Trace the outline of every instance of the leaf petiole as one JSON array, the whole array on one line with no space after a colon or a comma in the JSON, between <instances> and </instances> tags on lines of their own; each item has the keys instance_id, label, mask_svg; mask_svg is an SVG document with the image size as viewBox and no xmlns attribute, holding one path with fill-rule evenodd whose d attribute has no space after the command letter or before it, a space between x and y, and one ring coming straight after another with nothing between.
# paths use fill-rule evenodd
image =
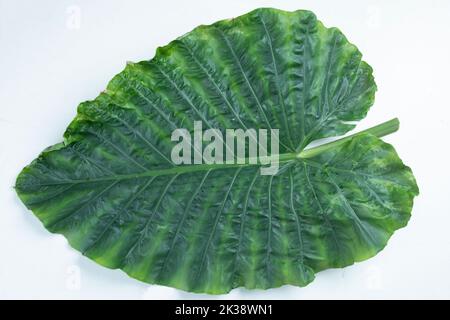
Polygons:
<instances>
[{"instance_id":1,"label":"leaf petiole","mask_svg":"<svg viewBox=\"0 0 450 320\"><path fill-rule=\"evenodd\" d=\"M319 154L328 150L336 147L346 142L356 136L364 134L371 134L378 137L382 137L395 132L399 129L399 122L398 118L395 118L375 126L362 131L337 140L304 150L297 154L295 157L304 159L313 157Z\"/></svg>"}]
</instances>

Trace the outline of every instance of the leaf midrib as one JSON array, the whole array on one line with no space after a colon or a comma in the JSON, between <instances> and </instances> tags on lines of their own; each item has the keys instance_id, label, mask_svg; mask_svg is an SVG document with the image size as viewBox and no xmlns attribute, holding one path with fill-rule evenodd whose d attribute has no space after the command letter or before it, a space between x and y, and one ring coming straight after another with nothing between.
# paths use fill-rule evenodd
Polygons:
<instances>
[{"instance_id":1,"label":"leaf midrib","mask_svg":"<svg viewBox=\"0 0 450 320\"><path fill-rule=\"evenodd\" d=\"M211 170L217 170L222 169L242 167L265 166L259 163L254 164L250 163L246 163L242 164L206 164L184 165L168 168L149 170L140 173L112 175L89 179L84 179L72 180L74 179L56 181L43 184L39 184L39 186L47 186L67 184L75 184L116 180L121 180L134 179L153 176L158 176L178 174ZM287 163L298 159L297 155L292 153L286 153L279 156L280 159L278 163Z\"/></svg>"},{"instance_id":2,"label":"leaf midrib","mask_svg":"<svg viewBox=\"0 0 450 320\"><path fill-rule=\"evenodd\" d=\"M205 164L187 165L151 170L147 170L142 172L129 174L117 174L89 179L84 179L72 180L74 179L63 180L41 184L33 184L30 186L53 186L67 184L73 184L90 183L115 180L120 181L130 179L136 179L144 177L159 176L195 172L209 170L215 170L240 167L264 166L260 163L250 163L249 158L246 158L243 164ZM312 167L322 169L324 165L309 159L312 154L316 155L331 149L333 149L359 135L370 134L379 137L389 134L398 130L398 119L393 119L373 127L343 138L308 149L309 155L305 152L293 153L286 153L278 155L278 163L287 163L296 161L300 161ZM347 170L340 168L334 168L327 165L328 169L340 171L347 171L350 173L364 175L363 173Z\"/></svg>"}]
</instances>

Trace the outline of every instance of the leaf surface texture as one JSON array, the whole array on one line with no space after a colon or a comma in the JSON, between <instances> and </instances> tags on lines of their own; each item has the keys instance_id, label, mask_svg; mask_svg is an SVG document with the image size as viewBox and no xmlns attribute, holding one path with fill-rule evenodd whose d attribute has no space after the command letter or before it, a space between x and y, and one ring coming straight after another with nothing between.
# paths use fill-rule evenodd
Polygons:
<instances>
[{"instance_id":1,"label":"leaf surface texture","mask_svg":"<svg viewBox=\"0 0 450 320\"><path fill-rule=\"evenodd\" d=\"M272 288L287 284L306 286L319 270L341 267L372 257L383 248L394 231L406 225L418 190L410 169L402 163L392 146L372 135L364 134L310 159L292 159L281 162L279 174L272 176L261 176L258 165L216 165L174 166L170 159L172 146L171 132L178 127L192 131L194 121L202 121L204 128L280 128L280 153L300 152L313 141L322 138L343 135L354 127L353 122L364 118L373 101L376 88L370 66L361 60L361 54L337 28L325 28L310 11L287 12L274 9L258 9L237 18L199 27L159 49L152 60L128 64L124 70L113 78L105 91L94 100L80 103L76 117L65 131L63 143L50 147L20 173L15 186L19 196L50 232L63 234L73 247L100 264L110 268L120 268L132 277L146 282L166 285L193 292L224 293L241 286L248 288Z\"/></svg>"}]
</instances>

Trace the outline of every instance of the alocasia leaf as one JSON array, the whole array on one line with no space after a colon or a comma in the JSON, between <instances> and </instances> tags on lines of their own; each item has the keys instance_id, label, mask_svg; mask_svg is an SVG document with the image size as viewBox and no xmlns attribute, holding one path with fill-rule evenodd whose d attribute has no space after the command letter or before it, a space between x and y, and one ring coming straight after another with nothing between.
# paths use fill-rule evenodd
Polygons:
<instances>
[{"instance_id":1,"label":"alocasia leaf","mask_svg":"<svg viewBox=\"0 0 450 320\"><path fill-rule=\"evenodd\" d=\"M288 284L304 286L311 282L318 271L328 268L343 267L373 256L383 248L395 230L407 224L418 189L410 169L403 164L392 147L378 138L384 132L369 131L330 145L304 150L309 143L320 138L342 135L354 127L353 122L364 118L373 101L376 88L370 67L361 60L361 54L338 29L325 27L308 11L287 12L273 9L258 9L240 17L197 28L158 50L153 60L128 64L95 100L81 103L76 117L65 132L64 142L49 148L21 172L16 183L17 194L51 232L63 234L74 248L104 266L123 270L132 277L150 283L161 284L195 292L224 293L236 287L270 288ZM224 164L174 165L170 158L172 146L171 133L176 127L192 130L194 121L202 121L205 128L278 128L280 132L280 169L277 175L261 175L257 164L229 165Z\"/></svg>"}]
</instances>

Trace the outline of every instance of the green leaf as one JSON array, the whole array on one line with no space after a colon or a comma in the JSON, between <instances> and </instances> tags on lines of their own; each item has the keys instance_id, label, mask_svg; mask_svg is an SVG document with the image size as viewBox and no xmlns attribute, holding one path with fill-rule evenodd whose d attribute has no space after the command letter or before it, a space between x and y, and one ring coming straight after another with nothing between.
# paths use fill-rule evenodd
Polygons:
<instances>
[{"instance_id":1,"label":"green leaf","mask_svg":"<svg viewBox=\"0 0 450 320\"><path fill-rule=\"evenodd\" d=\"M376 89L370 66L361 60L361 54L338 29L325 27L308 11L287 12L273 9L258 9L240 17L197 28L158 50L153 60L130 64L109 83L107 89L94 100L80 103L77 115L64 134L64 142L49 148L21 172L16 183L16 190L21 199L51 232L63 234L73 247L100 264L110 268L120 268L132 277L150 283L161 284L195 292L224 293L236 287L270 288L288 284L304 286L311 282L318 271L329 268L343 267L373 256L383 248L395 230L407 224L418 189L410 169L403 164L392 147L369 132L314 149L304 149L315 139L343 135L355 126L352 122L363 119L373 102ZM204 128L280 128L280 170L276 176L262 176L259 165L173 165L169 156L174 143L169 139L174 128L187 128L192 132L194 121L202 121Z\"/></svg>"}]
</instances>

